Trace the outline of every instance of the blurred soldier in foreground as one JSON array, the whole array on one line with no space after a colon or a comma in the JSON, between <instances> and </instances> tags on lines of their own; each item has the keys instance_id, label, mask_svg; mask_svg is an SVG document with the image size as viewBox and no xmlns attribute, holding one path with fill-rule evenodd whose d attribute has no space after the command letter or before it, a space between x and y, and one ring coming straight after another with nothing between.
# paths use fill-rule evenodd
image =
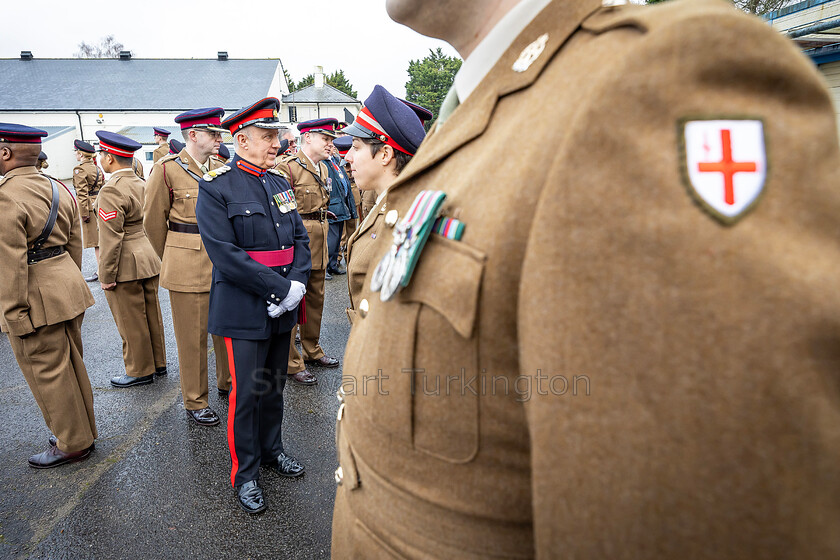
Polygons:
<instances>
[{"instance_id":1,"label":"blurred soldier in foreground","mask_svg":"<svg viewBox=\"0 0 840 560\"><path fill-rule=\"evenodd\" d=\"M177 344L182 397L187 416L200 425L211 426L219 423L219 418L208 404L208 334L207 327L210 289L212 280L212 265L200 237L195 212L199 190L198 183L203 175L222 166L223 162L217 156L223 130L219 120L224 114L223 108L213 107L192 110L178 115L174 121L180 125L186 146L179 154L166 156L154 165L146 186L144 212L144 229L155 251L162 260L160 285L169 290L173 324ZM222 337L213 336L213 345L216 357L216 382L218 391L226 396L230 386L227 359Z\"/></svg>"},{"instance_id":2,"label":"blurred soldier in foreground","mask_svg":"<svg viewBox=\"0 0 840 560\"><path fill-rule=\"evenodd\" d=\"M465 59L435 124L412 161L389 188L384 202L399 215L392 229L375 240L374 257L345 354L345 406L339 410L339 461L332 550L335 557L474 558L840 558L840 392L838 386L840 315L837 172L840 164L835 114L820 74L789 40L724 2L693 0L602 8L600 0L535 0L482 3L463 0L388 0L390 16L422 34L448 40ZM527 142L512 154L508 138L525 134Z\"/></svg>"},{"instance_id":3,"label":"blurred soldier in foreground","mask_svg":"<svg viewBox=\"0 0 840 560\"><path fill-rule=\"evenodd\" d=\"M0 123L0 217L3 225L0 230L0 304L2 311L0 326L8 335L14 355L51 432L48 450L28 458L31 467L48 468L84 459L92 452L97 434L94 417L93 396L83 357L81 326L85 310L95 302L81 275L82 243L77 203L64 185L39 173L35 168L45 131L20 125Z\"/></svg>"},{"instance_id":4,"label":"blurred soldier in foreground","mask_svg":"<svg viewBox=\"0 0 840 560\"><path fill-rule=\"evenodd\" d=\"M123 342L123 351L126 373L109 380L113 386L121 388L152 383L155 375L167 374L163 327L158 298L160 262L145 233L143 226L143 206L145 183L133 174L132 166L133 154L142 145L126 137L105 131L97 131L100 142L100 163L104 171L112 175L101 191L95 208L99 220L102 255L99 265L100 282Z\"/></svg>"},{"instance_id":5,"label":"blurred soldier in foreground","mask_svg":"<svg viewBox=\"0 0 840 560\"><path fill-rule=\"evenodd\" d=\"M199 184L200 191L196 212L200 233L213 265L213 281L210 293L209 332L224 337L233 380L229 398L228 439L232 464L230 481L236 490L240 508L251 514L261 513L266 507L258 480L261 465L282 476L297 477L304 473L304 466L285 451L282 440L283 400L291 332L298 320L298 307L304 295L311 262L306 231L299 215L295 210L295 198L289 184L273 167L284 146L277 134L279 101L275 98L266 98L233 114L222 122L234 138L236 154L231 164L205 174Z\"/></svg>"}]
</instances>

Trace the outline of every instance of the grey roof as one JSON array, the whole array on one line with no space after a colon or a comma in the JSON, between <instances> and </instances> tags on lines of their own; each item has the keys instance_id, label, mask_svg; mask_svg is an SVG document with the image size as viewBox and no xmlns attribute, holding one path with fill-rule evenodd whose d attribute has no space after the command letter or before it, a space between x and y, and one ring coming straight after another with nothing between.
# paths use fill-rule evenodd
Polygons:
<instances>
[{"instance_id":1,"label":"grey roof","mask_svg":"<svg viewBox=\"0 0 840 560\"><path fill-rule=\"evenodd\" d=\"M36 59L27 61L16 59L0 59L0 111L46 111L88 110L96 111L127 110L181 111L201 107L221 106L227 110L235 110L248 105L266 96L279 63L279 59L231 59L224 61L213 59Z\"/></svg>"},{"instance_id":2,"label":"grey roof","mask_svg":"<svg viewBox=\"0 0 840 560\"><path fill-rule=\"evenodd\" d=\"M311 85L286 95L282 98L283 103L324 103L347 104L356 104L361 102L326 83L323 87L319 88L314 85Z\"/></svg>"},{"instance_id":3,"label":"grey roof","mask_svg":"<svg viewBox=\"0 0 840 560\"><path fill-rule=\"evenodd\" d=\"M154 139L154 131L152 126L129 126L121 129L117 133L145 145L150 145L155 144ZM177 124L176 126L168 125L172 131L172 136L170 136L170 140L174 138L179 141L183 141L180 129ZM223 143L233 143L233 138L228 132L222 133Z\"/></svg>"}]
</instances>

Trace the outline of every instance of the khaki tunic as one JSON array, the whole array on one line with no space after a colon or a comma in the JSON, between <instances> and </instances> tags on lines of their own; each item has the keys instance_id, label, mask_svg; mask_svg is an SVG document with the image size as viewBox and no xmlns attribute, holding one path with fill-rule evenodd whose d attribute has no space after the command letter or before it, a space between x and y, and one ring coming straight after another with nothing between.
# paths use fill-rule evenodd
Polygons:
<instances>
[{"instance_id":1,"label":"khaki tunic","mask_svg":"<svg viewBox=\"0 0 840 560\"><path fill-rule=\"evenodd\" d=\"M132 162L132 169L137 176L141 179L145 179L143 166L141 162L135 157Z\"/></svg>"},{"instance_id":2,"label":"khaki tunic","mask_svg":"<svg viewBox=\"0 0 840 560\"><path fill-rule=\"evenodd\" d=\"M840 245L838 238L840 151L831 100L815 67L793 44L761 22L715 0L696 0L604 9L594 0L555 0L524 29L472 95L430 134L388 193L387 205L403 216L421 189L443 189L448 195L442 212L466 224L461 242L430 236L408 286L387 303L363 286L370 312L354 321L344 360L345 404L337 430L342 482L336 495L332 551L339 558L840 558L840 393L838 383ZM684 182L680 124L684 119L761 119L769 171L761 200L740 222L726 227L695 203ZM528 141L512 155L507 141L526 127ZM391 236L380 235L373 248L376 262L391 246ZM527 70L513 71L514 62L541 36L545 42L526 51Z\"/></svg>"},{"instance_id":3,"label":"khaki tunic","mask_svg":"<svg viewBox=\"0 0 840 560\"><path fill-rule=\"evenodd\" d=\"M135 377L145 376L166 365L164 337L162 321L157 294L161 262L145 234L143 226L143 206L145 183L129 169L122 169L115 172L103 187L97 200L96 207L100 228L100 244L99 281L104 284L116 282L118 287L105 293L123 342L123 352L127 375Z\"/></svg>"},{"instance_id":4,"label":"khaki tunic","mask_svg":"<svg viewBox=\"0 0 840 560\"><path fill-rule=\"evenodd\" d=\"M387 206L384 201L376 208L374 212L363 220L360 226L348 241L347 256L347 276L350 301L350 307L346 310L351 323L354 322L364 285L372 267L376 266L377 262L373 262L373 252L374 242L382 233L390 234L391 229L385 228L384 217L387 210Z\"/></svg>"},{"instance_id":5,"label":"khaki tunic","mask_svg":"<svg viewBox=\"0 0 840 560\"><path fill-rule=\"evenodd\" d=\"M144 228L155 252L162 259L160 285L170 291L176 340L178 346L179 366L184 402L187 409L198 410L207 406L207 320L209 305L209 293L212 281L212 265L199 234L169 231L169 223L196 224L195 208L199 189L197 180L181 167L180 161L196 176L201 177L203 173L198 164L185 149L176 155L167 155L154 165L146 184L144 210ZM230 388L230 377L223 338L213 336L216 358L217 388ZM222 159L211 156L206 165L209 171L223 166ZM187 313L175 313L175 309L182 307Z\"/></svg>"},{"instance_id":6,"label":"khaki tunic","mask_svg":"<svg viewBox=\"0 0 840 560\"><path fill-rule=\"evenodd\" d=\"M104 174L96 164L93 158L84 158L73 170L73 183L78 201L80 217L90 219L86 222L82 221L82 230L84 242L84 248L98 247L98 236L97 221L93 210L99 190L104 183Z\"/></svg>"},{"instance_id":7,"label":"khaki tunic","mask_svg":"<svg viewBox=\"0 0 840 560\"><path fill-rule=\"evenodd\" d=\"M168 155L170 150L168 144L162 144L157 147L153 152L153 163L155 163L162 158Z\"/></svg>"},{"instance_id":8,"label":"khaki tunic","mask_svg":"<svg viewBox=\"0 0 840 560\"><path fill-rule=\"evenodd\" d=\"M361 191L360 219L364 219L374 206L376 202L376 195L373 190Z\"/></svg>"},{"instance_id":9,"label":"khaki tunic","mask_svg":"<svg viewBox=\"0 0 840 560\"><path fill-rule=\"evenodd\" d=\"M81 274L82 243L77 204L69 190L61 184L59 188L59 208L55 225L45 247L64 246L66 250L63 254L28 265L27 251L42 232L48 217L52 198L50 181L33 167L21 167L9 171L0 181L0 260L3 264L0 268L0 328L9 334L9 340L17 361L42 413L47 426L58 439L58 447L65 452L79 451L90 446L97 434L94 418L92 390L82 358L81 325L85 310L94 304L94 300Z\"/></svg>"}]
</instances>

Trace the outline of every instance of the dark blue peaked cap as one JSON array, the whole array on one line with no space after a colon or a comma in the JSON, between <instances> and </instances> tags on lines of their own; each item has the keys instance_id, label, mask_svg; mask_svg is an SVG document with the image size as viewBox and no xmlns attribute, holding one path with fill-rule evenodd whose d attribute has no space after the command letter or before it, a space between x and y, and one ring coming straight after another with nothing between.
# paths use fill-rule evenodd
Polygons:
<instances>
[{"instance_id":1,"label":"dark blue peaked cap","mask_svg":"<svg viewBox=\"0 0 840 560\"><path fill-rule=\"evenodd\" d=\"M428 109L422 106L406 100L405 99L397 98L402 102L412 109L421 121L422 122L430 121L433 117L433 113Z\"/></svg>"},{"instance_id":2,"label":"dark blue peaked cap","mask_svg":"<svg viewBox=\"0 0 840 560\"><path fill-rule=\"evenodd\" d=\"M349 150L352 145L353 136L348 135L346 136L342 136L333 140L333 144L342 152Z\"/></svg>"},{"instance_id":3,"label":"dark blue peaked cap","mask_svg":"<svg viewBox=\"0 0 840 560\"><path fill-rule=\"evenodd\" d=\"M415 111L390 93L380 85L376 85L373 91L365 101L364 106L352 124L342 131L352 136L379 140L409 155L414 155L425 137L425 130Z\"/></svg>"},{"instance_id":4,"label":"dark blue peaked cap","mask_svg":"<svg viewBox=\"0 0 840 560\"><path fill-rule=\"evenodd\" d=\"M39 129L17 124L7 123L0 123L0 141L11 143L25 143L40 144L42 138L48 135L46 131Z\"/></svg>"},{"instance_id":5,"label":"dark blue peaked cap","mask_svg":"<svg viewBox=\"0 0 840 560\"><path fill-rule=\"evenodd\" d=\"M171 133L171 132L165 129L157 127L153 127L154 133L163 137L168 137Z\"/></svg>"},{"instance_id":6,"label":"dark blue peaked cap","mask_svg":"<svg viewBox=\"0 0 840 560\"><path fill-rule=\"evenodd\" d=\"M175 139L169 140L170 154L177 154L185 148L185 144Z\"/></svg>"},{"instance_id":7,"label":"dark blue peaked cap","mask_svg":"<svg viewBox=\"0 0 840 560\"><path fill-rule=\"evenodd\" d=\"M107 131L97 131L96 134L100 141L99 146L101 150L122 157L133 157L134 153L143 146L139 143L125 136L115 133Z\"/></svg>"},{"instance_id":8,"label":"dark blue peaked cap","mask_svg":"<svg viewBox=\"0 0 840 560\"><path fill-rule=\"evenodd\" d=\"M230 152L228 148L223 144L220 144L218 153L219 157L220 157L226 160L230 158Z\"/></svg>"},{"instance_id":9,"label":"dark blue peaked cap","mask_svg":"<svg viewBox=\"0 0 840 560\"><path fill-rule=\"evenodd\" d=\"M81 140L74 140L74 146L77 150L88 153L95 154L95 148L90 144Z\"/></svg>"}]
</instances>

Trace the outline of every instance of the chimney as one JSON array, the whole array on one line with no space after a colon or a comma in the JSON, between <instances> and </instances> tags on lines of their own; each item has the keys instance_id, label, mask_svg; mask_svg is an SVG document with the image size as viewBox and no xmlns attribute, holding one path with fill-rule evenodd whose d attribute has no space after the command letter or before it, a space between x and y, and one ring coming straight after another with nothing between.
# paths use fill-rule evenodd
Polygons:
<instances>
[{"instance_id":1,"label":"chimney","mask_svg":"<svg viewBox=\"0 0 840 560\"><path fill-rule=\"evenodd\" d=\"M121 60L130 60L132 56L131 51L127 50L120 51L119 58Z\"/></svg>"},{"instance_id":2,"label":"chimney","mask_svg":"<svg viewBox=\"0 0 840 560\"><path fill-rule=\"evenodd\" d=\"M228 52L226 51L218 51L217 54L217 59L220 61L227 61L228 59Z\"/></svg>"},{"instance_id":3,"label":"chimney","mask_svg":"<svg viewBox=\"0 0 840 560\"><path fill-rule=\"evenodd\" d=\"M325 78L323 70L323 66L315 66L314 79L314 84L316 88L323 88L325 83Z\"/></svg>"},{"instance_id":4,"label":"chimney","mask_svg":"<svg viewBox=\"0 0 840 560\"><path fill-rule=\"evenodd\" d=\"M31 60L33 59L33 55L31 51L21 51L20 54L20 60Z\"/></svg>"}]
</instances>

